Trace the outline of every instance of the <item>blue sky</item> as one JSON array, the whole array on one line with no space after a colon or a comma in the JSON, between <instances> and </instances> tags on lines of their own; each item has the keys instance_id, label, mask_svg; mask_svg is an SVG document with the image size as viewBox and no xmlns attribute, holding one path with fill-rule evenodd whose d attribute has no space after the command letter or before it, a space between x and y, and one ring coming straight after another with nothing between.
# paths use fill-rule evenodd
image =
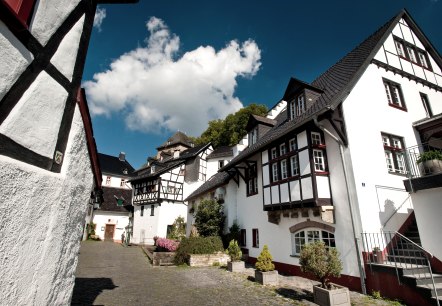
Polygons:
<instances>
[{"instance_id":1,"label":"blue sky","mask_svg":"<svg viewBox=\"0 0 442 306\"><path fill-rule=\"evenodd\" d=\"M275 0L215 1L141 1L137 4L99 6L101 14L101 24L97 22L91 37L83 79L92 116L94 132L99 152L117 156L120 151L126 152L128 161L136 168L140 168L148 156L155 155L157 147L178 130L197 137L206 127L208 120L220 118L250 103L260 103L272 107L282 96L291 76L308 82L312 81L401 10L405 7L439 53L442 49L442 0L304 1Z\"/></svg>"}]
</instances>

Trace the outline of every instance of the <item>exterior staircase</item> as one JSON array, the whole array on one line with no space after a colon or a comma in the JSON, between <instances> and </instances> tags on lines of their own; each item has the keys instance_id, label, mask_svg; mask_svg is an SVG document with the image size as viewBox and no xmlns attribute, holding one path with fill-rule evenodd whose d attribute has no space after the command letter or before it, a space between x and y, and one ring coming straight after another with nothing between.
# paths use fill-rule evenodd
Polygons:
<instances>
[{"instance_id":1,"label":"exterior staircase","mask_svg":"<svg viewBox=\"0 0 442 306\"><path fill-rule=\"evenodd\" d=\"M433 273L430 263L432 255L424 250L422 247L418 229L415 219L413 218L402 234L397 232L387 232L371 234L372 233L363 233L364 248L366 252L366 262L372 268L372 266L395 269L398 280L400 284L404 283L415 288L425 299L429 301L428 305L442 305L442 274Z\"/></svg>"}]
</instances>

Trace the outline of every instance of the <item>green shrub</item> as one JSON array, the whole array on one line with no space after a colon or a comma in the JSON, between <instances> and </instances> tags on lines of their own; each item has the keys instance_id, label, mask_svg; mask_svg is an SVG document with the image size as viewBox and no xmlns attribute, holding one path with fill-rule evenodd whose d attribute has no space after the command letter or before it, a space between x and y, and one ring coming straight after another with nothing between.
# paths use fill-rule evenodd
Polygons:
<instances>
[{"instance_id":1,"label":"green shrub","mask_svg":"<svg viewBox=\"0 0 442 306\"><path fill-rule=\"evenodd\" d=\"M323 241L316 241L316 242L304 245L301 251L300 255L300 259L301 271L311 273L321 282L323 288L330 288L329 282L330 276L340 277L340 273L342 270L342 263L339 258L339 252L334 248L327 248Z\"/></svg>"},{"instance_id":2,"label":"green shrub","mask_svg":"<svg viewBox=\"0 0 442 306\"><path fill-rule=\"evenodd\" d=\"M429 150L431 151L423 152L423 153L419 155L419 157L416 161L417 164L430 160L442 160L442 153L439 151Z\"/></svg>"},{"instance_id":3,"label":"green shrub","mask_svg":"<svg viewBox=\"0 0 442 306\"><path fill-rule=\"evenodd\" d=\"M213 237L197 237L183 238L181 241L179 246L176 251L175 260L175 264L180 265L188 262L189 254L210 254L224 251L223 245L220 237L215 236Z\"/></svg>"},{"instance_id":4,"label":"green shrub","mask_svg":"<svg viewBox=\"0 0 442 306\"><path fill-rule=\"evenodd\" d=\"M233 240L230 241L229 246L227 249L227 252L232 262L241 260L242 253L240 248L238 245L237 241L233 239Z\"/></svg>"},{"instance_id":5,"label":"green shrub","mask_svg":"<svg viewBox=\"0 0 442 306\"><path fill-rule=\"evenodd\" d=\"M265 272L269 271L273 271L275 268L274 264L272 262L272 257L268 249L268 245L264 245L262 252L260 254L257 259L255 266L257 270Z\"/></svg>"},{"instance_id":6,"label":"green shrub","mask_svg":"<svg viewBox=\"0 0 442 306\"><path fill-rule=\"evenodd\" d=\"M240 226L234 220L234 222L230 228L229 229L229 233L222 235L222 239L224 247L225 248L227 249L229 245L231 240L233 240L233 239L238 241L240 237Z\"/></svg>"}]
</instances>

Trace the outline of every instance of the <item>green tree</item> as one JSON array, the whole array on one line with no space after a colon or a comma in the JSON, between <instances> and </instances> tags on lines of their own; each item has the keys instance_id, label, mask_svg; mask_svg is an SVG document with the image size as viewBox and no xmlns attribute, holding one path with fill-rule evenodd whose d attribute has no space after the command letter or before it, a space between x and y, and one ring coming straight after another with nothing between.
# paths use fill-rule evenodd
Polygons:
<instances>
[{"instance_id":1,"label":"green tree","mask_svg":"<svg viewBox=\"0 0 442 306\"><path fill-rule=\"evenodd\" d=\"M299 260L301 267L301 271L311 273L321 282L323 288L329 288L330 276L339 277L342 270L342 263L339 258L339 254L336 248L326 248L324 241L316 241L316 242L304 245L301 251Z\"/></svg>"},{"instance_id":2,"label":"green tree","mask_svg":"<svg viewBox=\"0 0 442 306\"><path fill-rule=\"evenodd\" d=\"M178 216L175 220L172 227L171 231L168 236L167 238L171 239L180 240L186 236L186 224L183 217L182 216Z\"/></svg>"},{"instance_id":3,"label":"green tree","mask_svg":"<svg viewBox=\"0 0 442 306\"><path fill-rule=\"evenodd\" d=\"M196 211L195 220L195 225L198 231L199 235L204 237L215 236L221 236L223 230L225 217L223 211L223 206L216 201L211 199L204 199L198 206Z\"/></svg>"},{"instance_id":4,"label":"green tree","mask_svg":"<svg viewBox=\"0 0 442 306\"><path fill-rule=\"evenodd\" d=\"M241 250L236 240L232 239L229 244L229 247L227 248L227 252L232 262L241 260L242 254Z\"/></svg>"},{"instance_id":5,"label":"green tree","mask_svg":"<svg viewBox=\"0 0 442 306\"><path fill-rule=\"evenodd\" d=\"M248 121L251 114L262 116L266 116L268 110L266 106L252 103L233 114L229 114L225 119L220 119L209 121L207 129L198 137L193 138L194 143L198 144L204 144L211 142L214 147L223 146L231 146L237 144L247 133L245 129Z\"/></svg>"}]
</instances>

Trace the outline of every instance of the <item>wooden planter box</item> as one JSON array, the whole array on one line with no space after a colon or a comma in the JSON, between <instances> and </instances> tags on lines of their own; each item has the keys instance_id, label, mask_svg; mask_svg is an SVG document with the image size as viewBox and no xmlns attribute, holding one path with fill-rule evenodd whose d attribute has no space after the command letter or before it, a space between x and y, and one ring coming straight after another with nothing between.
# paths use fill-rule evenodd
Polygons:
<instances>
[{"instance_id":1,"label":"wooden planter box","mask_svg":"<svg viewBox=\"0 0 442 306\"><path fill-rule=\"evenodd\" d=\"M313 286L314 302L321 306L351 306L349 290L348 288L333 284L334 289L330 290L317 286Z\"/></svg>"},{"instance_id":2,"label":"wooden planter box","mask_svg":"<svg viewBox=\"0 0 442 306\"><path fill-rule=\"evenodd\" d=\"M255 270L255 281L263 285L278 285L278 272L277 270L264 272L263 271Z\"/></svg>"},{"instance_id":3,"label":"wooden planter box","mask_svg":"<svg viewBox=\"0 0 442 306\"><path fill-rule=\"evenodd\" d=\"M228 271L233 272L243 272L245 268L245 264L244 261L233 261L235 262L230 261L227 263L227 267Z\"/></svg>"}]
</instances>

